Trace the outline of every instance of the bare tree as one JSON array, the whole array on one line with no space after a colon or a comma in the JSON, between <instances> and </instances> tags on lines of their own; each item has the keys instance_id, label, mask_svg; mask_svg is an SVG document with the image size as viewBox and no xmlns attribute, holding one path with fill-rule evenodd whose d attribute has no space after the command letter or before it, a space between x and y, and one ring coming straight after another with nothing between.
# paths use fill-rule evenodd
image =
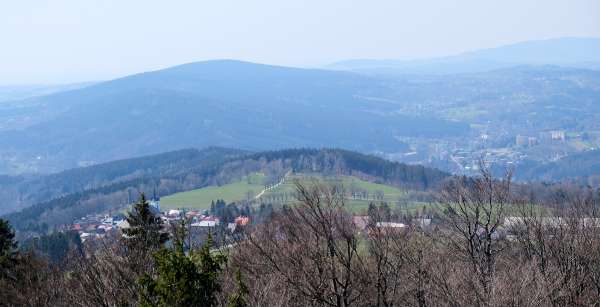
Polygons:
<instances>
[{"instance_id":1,"label":"bare tree","mask_svg":"<svg viewBox=\"0 0 600 307\"><path fill-rule=\"evenodd\" d=\"M284 210L268 223L260 226L248 236L247 243L243 248L255 255L252 259L246 258L242 266L251 275L266 271L285 284L291 292L290 296L295 300L287 302L292 305L349 306L359 303L363 298L361 294L365 289L364 281L366 277L363 260L359 250L359 239L350 215L344 209L344 195L340 187L328 186L314 182L310 186L296 182L298 205Z\"/></svg>"},{"instance_id":2,"label":"bare tree","mask_svg":"<svg viewBox=\"0 0 600 307\"><path fill-rule=\"evenodd\" d=\"M439 198L445 209L447 240L451 249L459 256L458 260L468 264L469 273L464 275L474 291L474 298L478 305L488 306L492 304L494 293L494 280L496 276L496 264L498 255L502 250L503 245L498 232L504 218L506 207L511 202L511 173L507 172L504 178L496 180L482 161L480 167L480 176L475 178L459 177L449 181L444 187Z\"/></svg>"},{"instance_id":3,"label":"bare tree","mask_svg":"<svg viewBox=\"0 0 600 307\"><path fill-rule=\"evenodd\" d=\"M64 300L68 306L102 306L135 305L138 297L138 286L137 282L138 274L130 263L126 253L126 248L113 238L100 242L96 248L87 251L87 256L72 255L69 261L70 274L66 275L63 281Z\"/></svg>"},{"instance_id":4,"label":"bare tree","mask_svg":"<svg viewBox=\"0 0 600 307\"><path fill-rule=\"evenodd\" d=\"M548 303L554 306L575 305L587 305L600 299L600 291L598 284L600 273L600 220L598 216L598 207L593 197L584 191L575 190L559 190L549 205L554 209L549 210L540 204L535 204L531 201L525 202L519 206L519 217L514 220L510 228L511 232L515 235L518 249L527 258L522 260L536 264Z\"/></svg>"}]
</instances>

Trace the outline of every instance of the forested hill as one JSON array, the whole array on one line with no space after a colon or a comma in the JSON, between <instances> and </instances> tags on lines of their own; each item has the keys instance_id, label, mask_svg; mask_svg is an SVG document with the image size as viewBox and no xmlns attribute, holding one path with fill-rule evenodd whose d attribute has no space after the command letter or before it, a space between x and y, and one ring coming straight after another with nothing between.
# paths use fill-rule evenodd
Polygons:
<instances>
[{"instance_id":1,"label":"forested hill","mask_svg":"<svg viewBox=\"0 0 600 307\"><path fill-rule=\"evenodd\" d=\"M51 227L72 222L73 219L90 214L122 209L127 203L132 194L136 197L139 192L150 194L155 190L162 196L212 185L221 185L255 172L261 172L267 175L265 184L273 183L289 171L330 175L353 175L372 182L384 183L402 188L424 190L434 187L449 174L433 169L388 161L377 157L339 149L295 149L244 154L239 151L212 148L205 151L187 150L134 159L130 175L122 176L123 172L116 170L126 161L118 161L83 169L77 169L61 173L50 179L40 179L40 181L63 183L62 188L74 192L51 198L17 212L6 216L18 230L39 230L39 224L46 224ZM108 184L82 188L81 177L90 182L99 182L97 178L113 178ZM42 189L50 189L42 185ZM94 170L99 173L94 175Z\"/></svg>"},{"instance_id":2,"label":"forested hill","mask_svg":"<svg viewBox=\"0 0 600 307\"><path fill-rule=\"evenodd\" d=\"M410 165L386 160L375 156L362 154L357 152L339 149L290 149L287 150L263 152L250 156L251 159L264 159L267 161L282 161L296 172L316 172L328 174L338 174L362 176L375 182L388 184L416 189L427 189L435 185L443 179L449 176L449 174L436 169L424 167L419 165Z\"/></svg>"},{"instance_id":3,"label":"forested hill","mask_svg":"<svg viewBox=\"0 0 600 307\"><path fill-rule=\"evenodd\" d=\"M102 188L102 187L141 178L152 178L184 172L207 163L218 163L230 158L248 153L240 150L213 147L202 150L194 149L186 149L129 159L119 160L87 167L76 168L49 175L37 176L0 176L0 195L3 201L0 207L0 215L21 209L30 205L74 193Z\"/></svg>"},{"instance_id":4,"label":"forested hill","mask_svg":"<svg viewBox=\"0 0 600 307\"><path fill-rule=\"evenodd\" d=\"M600 185L600 150L592 150L567 156L552 162L542 164L531 161L526 161L517 167L516 175L520 180L539 181L551 181L576 180L583 184L589 184L595 186Z\"/></svg>"}]
</instances>

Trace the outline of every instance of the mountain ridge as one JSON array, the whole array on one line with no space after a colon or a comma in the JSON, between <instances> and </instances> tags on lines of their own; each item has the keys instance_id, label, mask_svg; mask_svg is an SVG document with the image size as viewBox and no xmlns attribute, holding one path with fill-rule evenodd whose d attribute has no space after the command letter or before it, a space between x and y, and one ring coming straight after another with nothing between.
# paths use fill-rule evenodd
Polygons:
<instances>
[{"instance_id":1,"label":"mountain ridge","mask_svg":"<svg viewBox=\"0 0 600 307\"><path fill-rule=\"evenodd\" d=\"M521 65L542 65L549 64L570 67L600 69L600 38L592 37L587 38L565 37L559 38L542 40L526 41L495 47L463 52L453 55L438 57L405 60L385 59L351 59L328 64L324 68L375 74L448 74L481 72Z\"/></svg>"}]
</instances>

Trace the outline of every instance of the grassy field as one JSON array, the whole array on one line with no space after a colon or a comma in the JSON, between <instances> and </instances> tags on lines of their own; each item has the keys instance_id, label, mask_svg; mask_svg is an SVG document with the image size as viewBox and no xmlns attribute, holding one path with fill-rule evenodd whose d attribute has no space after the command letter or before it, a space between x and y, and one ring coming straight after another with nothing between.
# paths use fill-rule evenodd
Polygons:
<instances>
[{"instance_id":1,"label":"grassy field","mask_svg":"<svg viewBox=\"0 0 600 307\"><path fill-rule=\"evenodd\" d=\"M384 201L396 201L406 193L398 188L387 185L374 183L362 180L358 178L350 176L330 177L326 177L318 175L302 174L295 174L287 177L284 183L277 188L267 192L264 196L285 192L289 193L295 191L295 182L298 181L303 184L310 184L313 182L320 182L328 184L340 185L349 190L355 188L368 191L371 194L377 191L384 192Z\"/></svg>"},{"instance_id":2,"label":"grassy field","mask_svg":"<svg viewBox=\"0 0 600 307\"><path fill-rule=\"evenodd\" d=\"M227 203L247 199L249 193L254 197L264 189L265 174L257 173L225 185L219 186L212 186L185 192L178 193L161 198L161 204L162 210L177 209L198 209L202 210L210 208L211 200L224 199ZM295 191L295 182L306 184L311 184L312 182L341 185L348 191L353 188L367 191L372 196L377 190L384 193L383 201L387 202L393 210L398 206L398 200L407 194L401 189L386 185L373 183L350 176L326 177L316 174L296 174L286 177L284 183L271 190L266 191L257 202L271 202L273 198L277 198L276 203L282 203L293 204L294 200L292 195ZM347 199L346 201L346 209L356 214L364 214L371 202L381 202L370 199ZM435 210L442 210L441 205L421 202L403 202L401 206L402 211L414 213L425 207ZM520 214L515 206L507 205L505 213L508 216ZM288 193L288 201L283 201L276 197Z\"/></svg>"},{"instance_id":3,"label":"grassy field","mask_svg":"<svg viewBox=\"0 0 600 307\"><path fill-rule=\"evenodd\" d=\"M265 176L263 174L257 173L226 185L218 186L211 186L199 189L178 193L161 198L161 209L164 210L185 208L190 209L209 209L212 200L222 199L228 202L239 201L247 198L249 191L254 196L263 190L264 186L262 182Z\"/></svg>"},{"instance_id":4,"label":"grassy field","mask_svg":"<svg viewBox=\"0 0 600 307\"><path fill-rule=\"evenodd\" d=\"M178 193L161 198L161 206L163 210L186 208L189 209L209 209L212 200L223 199L227 202L240 201L248 198L248 194L252 194L253 197L262 191L264 187L263 182L265 177L264 174L257 173L226 185L218 186L212 186L185 192ZM295 186L294 182L299 181L305 184L313 182L313 180L329 184L336 184L341 185L347 189L355 188L367 191L371 195L377 191L383 192L383 201L390 203L394 203L406 193L402 190L391 186L368 182L351 176L333 177L325 177L318 175L313 175L302 174L288 176L284 183L275 188L264 193L260 200L264 201L268 201L270 197L286 193L292 194L295 190ZM355 212L360 212L367 209L371 200L358 200L348 199L347 205L349 210Z\"/></svg>"}]
</instances>

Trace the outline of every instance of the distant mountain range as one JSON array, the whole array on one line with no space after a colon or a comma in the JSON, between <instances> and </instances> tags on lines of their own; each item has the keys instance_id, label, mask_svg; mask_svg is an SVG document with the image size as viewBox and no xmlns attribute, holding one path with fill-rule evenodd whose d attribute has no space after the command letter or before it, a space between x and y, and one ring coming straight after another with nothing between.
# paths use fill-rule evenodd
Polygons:
<instances>
[{"instance_id":1,"label":"distant mountain range","mask_svg":"<svg viewBox=\"0 0 600 307\"><path fill-rule=\"evenodd\" d=\"M325 69L346 70L374 74L451 74L483 72L521 65L555 65L568 67L592 69L600 69L600 38L559 38L544 40L523 42L499 47L479 50L445 57L411 60L392 60L354 59L337 62L326 66Z\"/></svg>"},{"instance_id":2,"label":"distant mountain range","mask_svg":"<svg viewBox=\"0 0 600 307\"><path fill-rule=\"evenodd\" d=\"M290 68L227 60L186 64L167 69L139 74L78 89L7 104L0 108L0 172L42 172L55 171L87 163L95 163L188 147L224 146L256 150L306 146L317 147L331 146L364 151L397 151L407 149L397 136L461 136L469 130L466 124L425 116L409 116L391 112L396 108L392 105L372 101L393 96L393 91L384 81L346 72Z\"/></svg>"}]
</instances>

